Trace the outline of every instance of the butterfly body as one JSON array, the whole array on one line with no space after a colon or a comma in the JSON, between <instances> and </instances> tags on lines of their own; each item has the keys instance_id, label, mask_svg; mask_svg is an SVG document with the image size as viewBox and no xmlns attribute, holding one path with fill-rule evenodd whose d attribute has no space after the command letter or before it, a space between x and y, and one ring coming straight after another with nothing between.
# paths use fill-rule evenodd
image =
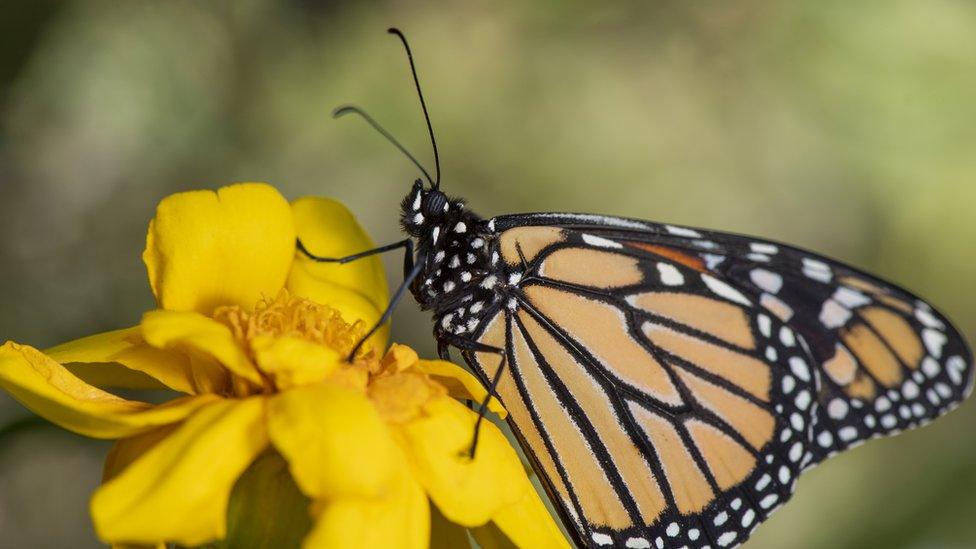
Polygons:
<instances>
[{"instance_id":1,"label":"butterfly body","mask_svg":"<svg viewBox=\"0 0 976 549\"><path fill-rule=\"evenodd\" d=\"M422 270L411 286L411 291L421 308L434 312L435 332L441 338L451 336L463 337L477 329L483 311L491 307L502 298L500 292L503 286L492 283L492 266L493 242L484 229L484 220L466 208L463 201L450 199L438 191L425 190L422 185L415 185L402 204L401 223L405 231L415 239L416 262L422 265Z\"/></svg>"}]
</instances>

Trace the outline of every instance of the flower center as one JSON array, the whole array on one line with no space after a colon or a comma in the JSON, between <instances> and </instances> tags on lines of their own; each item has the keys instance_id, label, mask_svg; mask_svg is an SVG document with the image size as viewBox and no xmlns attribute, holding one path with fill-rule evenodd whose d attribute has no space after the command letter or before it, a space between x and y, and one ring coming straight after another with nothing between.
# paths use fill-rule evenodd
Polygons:
<instances>
[{"instance_id":1,"label":"flower center","mask_svg":"<svg viewBox=\"0 0 976 549\"><path fill-rule=\"evenodd\" d=\"M365 333L365 325L361 320L349 325L338 311L328 306L303 298L290 295L287 290L282 290L274 299L265 298L259 301L251 313L238 306L221 306L213 313L214 319L228 326L243 348L250 350L252 341L259 337L268 337L276 339L284 337L294 337L329 348L346 357ZM370 356L374 351L364 348L357 353L357 358Z\"/></svg>"}]
</instances>

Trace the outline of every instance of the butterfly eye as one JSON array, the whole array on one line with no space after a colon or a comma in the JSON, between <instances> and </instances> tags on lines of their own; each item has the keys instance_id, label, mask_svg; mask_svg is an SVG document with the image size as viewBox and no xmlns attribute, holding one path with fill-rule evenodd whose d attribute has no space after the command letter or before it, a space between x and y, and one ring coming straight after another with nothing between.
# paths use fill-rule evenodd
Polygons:
<instances>
[{"instance_id":1,"label":"butterfly eye","mask_svg":"<svg viewBox=\"0 0 976 549\"><path fill-rule=\"evenodd\" d=\"M423 204L423 214L429 218L439 218L447 211L448 199L444 193L434 190L429 193L425 198Z\"/></svg>"}]
</instances>

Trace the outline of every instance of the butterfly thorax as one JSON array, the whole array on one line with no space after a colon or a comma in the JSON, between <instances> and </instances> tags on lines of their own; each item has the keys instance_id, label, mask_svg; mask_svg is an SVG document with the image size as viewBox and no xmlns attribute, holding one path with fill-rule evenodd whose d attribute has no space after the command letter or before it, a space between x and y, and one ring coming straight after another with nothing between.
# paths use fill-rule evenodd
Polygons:
<instances>
[{"instance_id":1,"label":"butterfly thorax","mask_svg":"<svg viewBox=\"0 0 976 549\"><path fill-rule=\"evenodd\" d=\"M433 311L437 330L457 335L467 334L475 330L484 313L499 297L497 289L491 282L492 250L494 243L483 227L483 220L476 214L467 209L462 200L449 198L438 190L425 189L418 181L402 203L401 223L404 230L414 239L416 252L415 261L423 267L410 289L422 309Z\"/></svg>"}]
</instances>

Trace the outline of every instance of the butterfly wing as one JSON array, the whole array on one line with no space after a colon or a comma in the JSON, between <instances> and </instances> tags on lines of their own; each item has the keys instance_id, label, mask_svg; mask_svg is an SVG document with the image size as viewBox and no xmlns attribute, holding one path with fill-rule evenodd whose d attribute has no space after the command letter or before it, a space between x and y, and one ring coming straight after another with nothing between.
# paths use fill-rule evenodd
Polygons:
<instances>
[{"instance_id":1,"label":"butterfly wing","mask_svg":"<svg viewBox=\"0 0 976 549\"><path fill-rule=\"evenodd\" d=\"M486 311L477 340L505 349L505 367L497 391L511 413L512 422L582 545L726 547L741 543L770 513L789 498L800 472L831 453L871 436L906 428L935 417L961 401L971 382L971 357L962 340L941 315L906 292L834 261L789 247L737 236L616 218L557 214L498 217L487 224L506 279L508 297ZM469 353L466 358L487 380L493 377L503 358L489 353Z\"/></svg>"}]
</instances>

